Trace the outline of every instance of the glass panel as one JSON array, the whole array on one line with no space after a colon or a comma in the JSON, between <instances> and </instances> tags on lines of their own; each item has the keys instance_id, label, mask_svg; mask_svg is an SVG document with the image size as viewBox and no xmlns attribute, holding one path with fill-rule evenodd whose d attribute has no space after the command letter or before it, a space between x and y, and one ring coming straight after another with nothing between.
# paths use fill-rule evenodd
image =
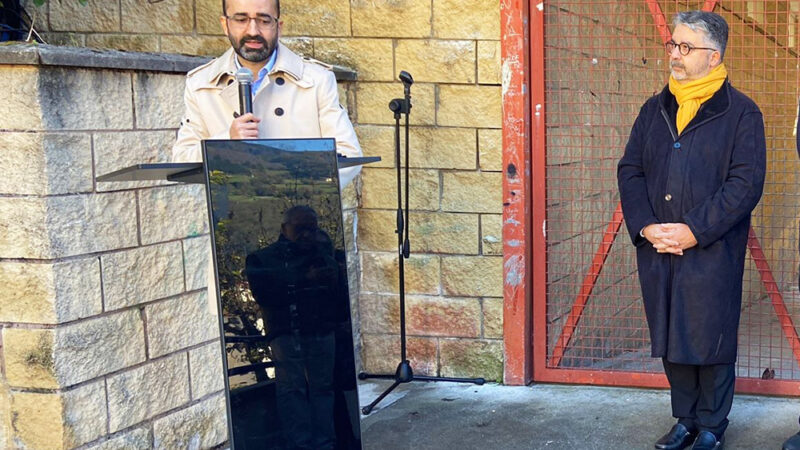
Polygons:
<instances>
[{"instance_id":1,"label":"glass panel","mask_svg":"<svg viewBox=\"0 0 800 450\"><path fill-rule=\"evenodd\" d=\"M317 449L360 449L359 417L341 207L334 139L305 139L298 140L208 141L204 143L209 179L209 192L224 335L233 443L236 449L312 448Z\"/></svg>"}]
</instances>

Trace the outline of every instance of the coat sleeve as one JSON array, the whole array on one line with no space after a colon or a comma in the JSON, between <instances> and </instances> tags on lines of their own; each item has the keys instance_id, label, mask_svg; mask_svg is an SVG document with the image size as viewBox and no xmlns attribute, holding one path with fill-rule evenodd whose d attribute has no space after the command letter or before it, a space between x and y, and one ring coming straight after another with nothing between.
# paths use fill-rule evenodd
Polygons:
<instances>
[{"instance_id":1,"label":"coat sleeve","mask_svg":"<svg viewBox=\"0 0 800 450\"><path fill-rule=\"evenodd\" d=\"M618 164L617 173L619 192L626 225L631 239L635 246L645 245L648 241L639 234L642 229L651 224L659 222L650 202L648 193L643 161L644 145L644 140L650 120L649 107L647 103L642 108L632 128L630 136L623 155Z\"/></svg>"},{"instance_id":2,"label":"coat sleeve","mask_svg":"<svg viewBox=\"0 0 800 450\"><path fill-rule=\"evenodd\" d=\"M762 114L758 111L743 114L738 124L727 177L719 189L712 195L684 214L683 219L693 233L700 247L705 247L717 241L734 226L749 215L759 202L763 189L766 167L766 146Z\"/></svg>"},{"instance_id":3,"label":"coat sleeve","mask_svg":"<svg viewBox=\"0 0 800 450\"><path fill-rule=\"evenodd\" d=\"M356 134L345 109L341 106L334 72L326 71L318 93L318 106L321 137L334 137L336 141L337 152L349 157L360 157L362 153ZM339 175L341 188L352 181L360 171L360 165L351 168L341 169Z\"/></svg>"},{"instance_id":4,"label":"coat sleeve","mask_svg":"<svg viewBox=\"0 0 800 450\"><path fill-rule=\"evenodd\" d=\"M207 139L215 139L224 140L231 139L227 131L218 135L213 136L209 136L209 132L197 99L197 92L187 84L184 94L185 111L177 135L177 139L172 149L172 162L202 162L202 158L201 141Z\"/></svg>"}]
</instances>

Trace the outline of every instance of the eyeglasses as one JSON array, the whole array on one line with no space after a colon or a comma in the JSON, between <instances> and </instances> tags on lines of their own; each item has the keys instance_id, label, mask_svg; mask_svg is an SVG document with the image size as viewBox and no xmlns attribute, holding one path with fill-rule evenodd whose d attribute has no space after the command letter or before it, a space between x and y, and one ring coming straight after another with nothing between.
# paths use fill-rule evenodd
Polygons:
<instances>
[{"instance_id":1,"label":"eyeglasses","mask_svg":"<svg viewBox=\"0 0 800 450\"><path fill-rule=\"evenodd\" d=\"M671 40L665 43L665 49L670 55L677 46L681 55L686 56L693 50L707 50L718 51L714 48L694 47L687 43L683 42L679 44Z\"/></svg>"},{"instance_id":2,"label":"eyeglasses","mask_svg":"<svg viewBox=\"0 0 800 450\"><path fill-rule=\"evenodd\" d=\"M262 30L269 30L274 29L278 22L278 19L266 13L260 14L256 17L252 17L242 14L238 14L231 16L225 16L226 20L228 20L230 27L236 29L246 29L252 20L255 24L257 29Z\"/></svg>"}]
</instances>

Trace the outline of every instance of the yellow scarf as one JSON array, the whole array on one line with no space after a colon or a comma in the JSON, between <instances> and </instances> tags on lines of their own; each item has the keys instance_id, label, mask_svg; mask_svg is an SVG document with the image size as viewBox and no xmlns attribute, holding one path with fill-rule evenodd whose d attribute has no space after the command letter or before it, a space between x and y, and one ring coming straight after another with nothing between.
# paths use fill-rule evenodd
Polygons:
<instances>
[{"instance_id":1,"label":"yellow scarf","mask_svg":"<svg viewBox=\"0 0 800 450\"><path fill-rule=\"evenodd\" d=\"M721 87L727 76L727 71L723 63L713 68L709 74L700 79L691 81L681 84L671 76L669 80L669 90L675 96L679 106L676 120L679 135L694 117L697 113L702 103L710 99Z\"/></svg>"}]
</instances>

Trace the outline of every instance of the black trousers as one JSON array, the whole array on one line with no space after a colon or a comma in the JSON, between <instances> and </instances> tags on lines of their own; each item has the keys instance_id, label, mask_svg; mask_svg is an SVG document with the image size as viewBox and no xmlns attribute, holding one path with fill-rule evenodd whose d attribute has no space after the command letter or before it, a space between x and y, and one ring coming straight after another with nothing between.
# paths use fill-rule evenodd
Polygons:
<instances>
[{"instance_id":1,"label":"black trousers","mask_svg":"<svg viewBox=\"0 0 800 450\"><path fill-rule=\"evenodd\" d=\"M689 430L708 431L713 433L719 438L724 434L729 422L727 418L732 406L735 380L735 364L697 365L676 364L663 359L664 369L671 388L671 400L673 416Z\"/></svg>"}]
</instances>

